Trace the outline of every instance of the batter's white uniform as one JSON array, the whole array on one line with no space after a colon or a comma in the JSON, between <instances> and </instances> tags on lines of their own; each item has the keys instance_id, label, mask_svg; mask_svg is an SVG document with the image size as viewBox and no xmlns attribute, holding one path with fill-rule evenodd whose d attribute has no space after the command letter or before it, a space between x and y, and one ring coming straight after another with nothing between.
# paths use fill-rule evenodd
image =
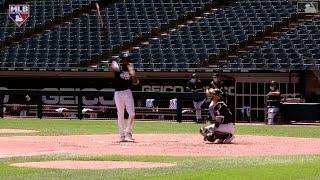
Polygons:
<instances>
[{"instance_id":1,"label":"batter's white uniform","mask_svg":"<svg viewBox=\"0 0 320 180\"><path fill-rule=\"evenodd\" d=\"M115 91L114 98L117 109L118 125L119 132L120 138L125 137L125 132L130 133L132 133L135 115L135 110L134 101L131 90L129 89L125 90L119 91ZM128 114L129 115L128 120L127 128L125 128L124 111L126 110Z\"/></svg>"},{"instance_id":2,"label":"batter's white uniform","mask_svg":"<svg viewBox=\"0 0 320 180\"><path fill-rule=\"evenodd\" d=\"M131 90L132 84L133 86L132 80L132 76L131 76L127 67L123 67L122 69L114 72L114 77L113 84L115 89L114 98L117 110L118 124L118 128L119 132L120 140L121 141L125 140L125 136L129 133L132 138L132 134L135 116L135 110L134 101ZM127 127L125 127L125 122L124 117L125 109L129 115L128 120Z\"/></svg>"}]
</instances>

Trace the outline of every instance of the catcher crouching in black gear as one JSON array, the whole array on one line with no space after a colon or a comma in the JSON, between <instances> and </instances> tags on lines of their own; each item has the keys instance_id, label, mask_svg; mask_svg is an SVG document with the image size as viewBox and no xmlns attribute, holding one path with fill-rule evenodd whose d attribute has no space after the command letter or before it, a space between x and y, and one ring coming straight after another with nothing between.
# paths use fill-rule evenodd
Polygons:
<instances>
[{"instance_id":1,"label":"catcher crouching in black gear","mask_svg":"<svg viewBox=\"0 0 320 180\"><path fill-rule=\"evenodd\" d=\"M214 142L218 139L218 143L227 143L225 144L231 143L234 138L235 138L234 134L235 122L233 119L231 111L222 99L223 92L219 89L215 89L211 88L212 89L207 90L207 96L211 99L212 103L209 105L214 107L208 108L213 112L209 112L215 116L212 116L214 123L210 125L200 129L200 133L204 136L204 140L207 141Z\"/></svg>"}]
</instances>

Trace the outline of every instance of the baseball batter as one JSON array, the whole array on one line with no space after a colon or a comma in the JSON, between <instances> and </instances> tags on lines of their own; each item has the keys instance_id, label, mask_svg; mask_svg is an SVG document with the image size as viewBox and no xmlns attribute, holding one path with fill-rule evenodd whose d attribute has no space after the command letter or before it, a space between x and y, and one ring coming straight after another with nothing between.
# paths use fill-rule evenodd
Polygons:
<instances>
[{"instance_id":1,"label":"baseball batter","mask_svg":"<svg viewBox=\"0 0 320 180\"><path fill-rule=\"evenodd\" d=\"M122 65L119 67L118 63L115 61L112 62L111 69L114 73L113 85L115 89L114 98L117 110L118 123L118 127L120 142L125 142L128 140L133 141L135 140L132 135L133 128L134 124L135 114L135 110L134 101L131 90L132 85L138 85L139 81L135 75L135 72L130 58L128 54L124 54L121 60ZM125 122L124 118L125 108L129 116L127 126L125 129Z\"/></svg>"},{"instance_id":2,"label":"baseball batter","mask_svg":"<svg viewBox=\"0 0 320 180\"><path fill-rule=\"evenodd\" d=\"M206 127L200 129L200 133L204 136L204 140L206 141L215 142L218 138L218 143L231 143L234 138L235 138L234 134L235 122L232 116L232 114L230 110L227 105L222 99L223 92L219 89L212 89L212 88L207 91L208 95L212 102L211 102L209 110L213 115L212 117L214 118L215 123Z\"/></svg>"}]
</instances>

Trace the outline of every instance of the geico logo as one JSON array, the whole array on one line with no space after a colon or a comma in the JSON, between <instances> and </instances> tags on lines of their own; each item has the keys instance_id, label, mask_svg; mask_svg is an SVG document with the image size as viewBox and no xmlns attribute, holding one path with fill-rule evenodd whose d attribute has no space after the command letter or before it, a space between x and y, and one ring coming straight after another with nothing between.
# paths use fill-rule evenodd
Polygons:
<instances>
[{"instance_id":1,"label":"geico logo","mask_svg":"<svg viewBox=\"0 0 320 180\"><path fill-rule=\"evenodd\" d=\"M150 85L145 85L143 86L142 87L142 91L146 92L150 91L157 92L184 92L184 87L182 86L168 86L152 85L154 86Z\"/></svg>"},{"instance_id":2,"label":"geico logo","mask_svg":"<svg viewBox=\"0 0 320 180\"><path fill-rule=\"evenodd\" d=\"M56 104L75 105L78 103L78 97L72 96L43 96L42 99L43 103L46 104L52 104L50 105ZM103 98L105 97L91 97L93 98L86 97L82 97L82 101L84 105L98 105L96 104L105 105L114 105L114 101L109 99L107 100ZM46 88L42 90L61 91L70 91L79 90L81 89L77 88L59 88L61 89L53 88ZM97 91L97 89L93 88L85 88L80 90L82 91ZM115 89L107 88L104 88L99 91L112 91Z\"/></svg>"},{"instance_id":3,"label":"geico logo","mask_svg":"<svg viewBox=\"0 0 320 180\"><path fill-rule=\"evenodd\" d=\"M44 104L50 104L52 105L57 104L76 105L78 102L78 98L74 96L44 96L43 95L42 100ZM184 87L182 86L156 86L146 85L142 86L142 91L147 92L147 91L162 92L184 92ZM114 101L109 99L107 100L103 98L105 97L83 97L82 100L84 105L95 105L99 104L104 105L114 105ZM59 91L73 91L77 90L86 91L100 91L95 88L86 88L82 89L78 88L45 88L42 90ZM231 86L233 87L224 87L225 90L228 95L235 95L235 87ZM10 98L10 96L5 94L4 99L4 103L8 103ZM113 92L115 90L112 88L106 88L99 90L102 91L109 91ZM8 88L4 87L0 87L0 90L8 90Z\"/></svg>"}]
</instances>

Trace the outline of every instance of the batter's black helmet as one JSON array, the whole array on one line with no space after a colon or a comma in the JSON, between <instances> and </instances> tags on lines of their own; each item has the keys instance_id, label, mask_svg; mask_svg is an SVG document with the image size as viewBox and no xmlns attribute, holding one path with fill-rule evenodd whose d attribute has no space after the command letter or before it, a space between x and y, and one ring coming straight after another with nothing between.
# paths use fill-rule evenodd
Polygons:
<instances>
[{"instance_id":1,"label":"batter's black helmet","mask_svg":"<svg viewBox=\"0 0 320 180\"><path fill-rule=\"evenodd\" d=\"M192 76L194 78L198 78L198 75L195 73L193 73Z\"/></svg>"},{"instance_id":2,"label":"batter's black helmet","mask_svg":"<svg viewBox=\"0 0 320 180\"><path fill-rule=\"evenodd\" d=\"M125 62L123 61L128 61L130 64L132 61L130 57L129 53L124 53L121 58L121 63Z\"/></svg>"},{"instance_id":3,"label":"batter's black helmet","mask_svg":"<svg viewBox=\"0 0 320 180\"><path fill-rule=\"evenodd\" d=\"M271 81L271 85L273 85L277 86L279 84L275 81Z\"/></svg>"}]
</instances>

